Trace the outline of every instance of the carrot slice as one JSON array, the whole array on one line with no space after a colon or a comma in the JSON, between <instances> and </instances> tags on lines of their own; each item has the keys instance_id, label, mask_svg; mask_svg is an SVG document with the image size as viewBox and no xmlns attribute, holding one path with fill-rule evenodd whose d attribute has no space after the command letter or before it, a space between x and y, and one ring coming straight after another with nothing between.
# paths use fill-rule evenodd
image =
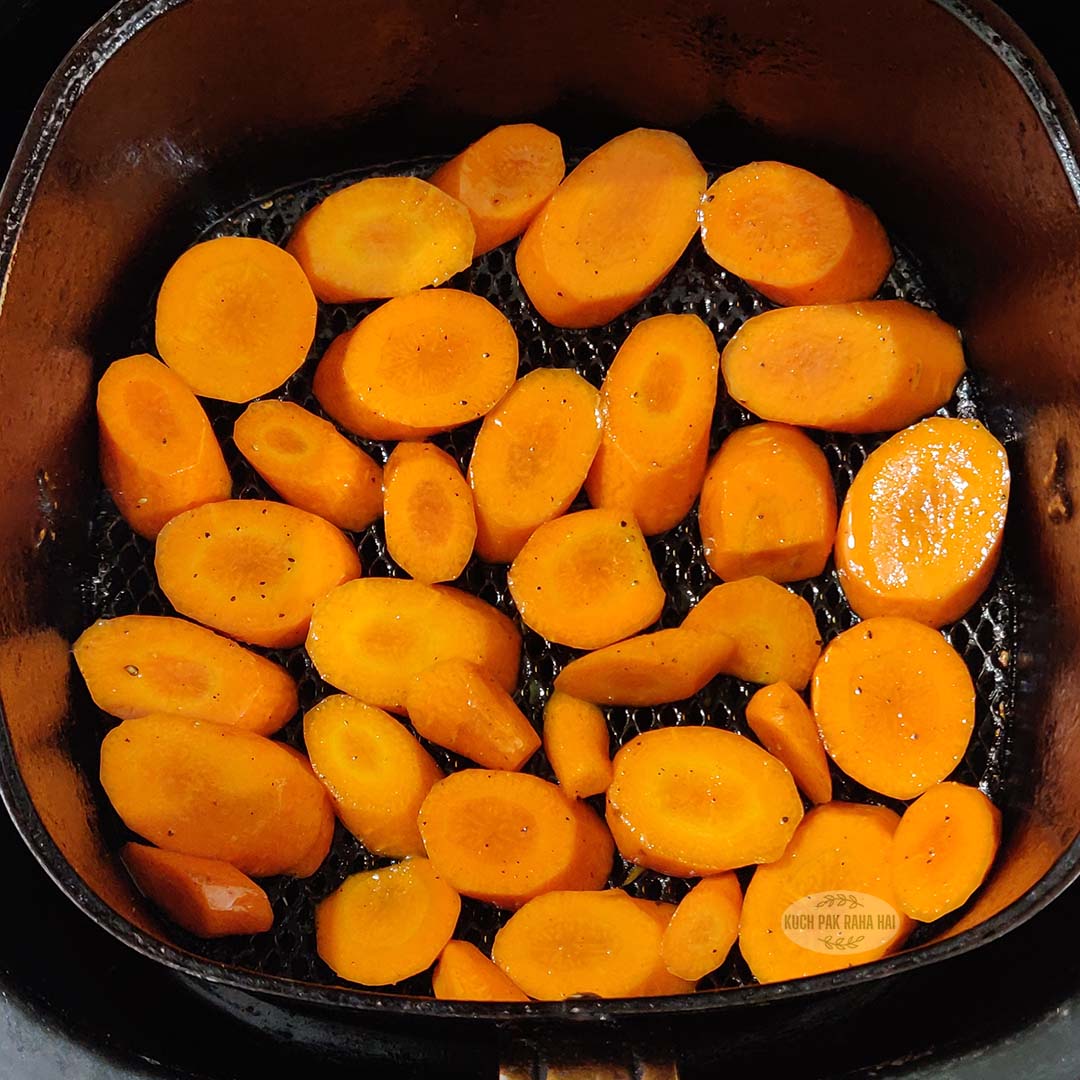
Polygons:
<instances>
[{"instance_id":1,"label":"carrot slice","mask_svg":"<svg viewBox=\"0 0 1080 1080\"><path fill-rule=\"evenodd\" d=\"M326 964L337 974L350 981L373 987L397 983L430 967L452 937L460 912L460 898L425 858L410 858L392 866L349 876L337 890L317 905L315 919L317 952Z\"/></svg>"},{"instance_id":2,"label":"carrot slice","mask_svg":"<svg viewBox=\"0 0 1080 1080\"><path fill-rule=\"evenodd\" d=\"M663 940L676 912L676 904L631 897L632 902L641 910L653 918L661 933L661 949L655 960L654 970L642 991L642 996L669 996L694 992L696 985L696 980L685 979L676 975L668 969L663 957Z\"/></svg>"},{"instance_id":3,"label":"carrot slice","mask_svg":"<svg viewBox=\"0 0 1080 1080\"><path fill-rule=\"evenodd\" d=\"M832 780L824 747L812 714L802 699L787 683L779 682L756 692L746 706L746 719L749 727L766 749L789 769L800 789L817 805L832 800Z\"/></svg>"},{"instance_id":4,"label":"carrot slice","mask_svg":"<svg viewBox=\"0 0 1080 1080\"><path fill-rule=\"evenodd\" d=\"M938 631L907 619L884 617L864 621L831 641L814 672L812 696L814 714L828 753L845 773L872 790L899 799L912 799L950 774L962 760L974 727L974 686L964 661Z\"/></svg>"},{"instance_id":5,"label":"carrot slice","mask_svg":"<svg viewBox=\"0 0 1080 1080\"><path fill-rule=\"evenodd\" d=\"M159 585L177 611L239 640L268 647L289 647L303 642L315 601L337 585L360 576L361 568L355 547L338 529L316 516L284 504L254 500L234 500L204 505L174 518L159 534L154 561Z\"/></svg>"},{"instance_id":6,"label":"carrot slice","mask_svg":"<svg viewBox=\"0 0 1080 1080\"><path fill-rule=\"evenodd\" d=\"M476 234L466 206L429 183L413 177L384 177L362 180L331 194L300 220L289 241L288 250L300 264L319 300L340 303L401 296L445 281L471 264Z\"/></svg>"},{"instance_id":7,"label":"carrot slice","mask_svg":"<svg viewBox=\"0 0 1080 1080\"><path fill-rule=\"evenodd\" d=\"M246 402L275 390L302 366L314 338L317 307L313 292L299 264L289 253L264 240L242 237L224 237L200 243L189 249L173 264L163 283L157 300L155 330L157 349L163 360L197 395L234 402Z\"/></svg>"},{"instance_id":8,"label":"carrot slice","mask_svg":"<svg viewBox=\"0 0 1080 1080\"><path fill-rule=\"evenodd\" d=\"M720 176L706 192L702 212L702 240L706 251L718 263L747 282L778 304L827 304L869 299L882 284L894 260L891 245L878 219L866 205L806 170L772 160L744 165Z\"/></svg>"},{"instance_id":9,"label":"carrot slice","mask_svg":"<svg viewBox=\"0 0 1080 1080\"><path fill-rule=\"evenodd\" d=\"M997 852L1001 833L1001 814L980 789L953 782L944 782L930 788L906 809L894 834L891 852L893 880L899 908L914 920L930 922L962 906L986 878Z\"/></svg>"},{"instance_id":10,"label":"carrot slice","mask_svg":"<svg viewBox=\"0 0 1080 1080\"><path fill-rule=\"evenodd\" d=\"M735 642L735 648L727 667L729 673L750 682L769 684L783 681L799 691L807 685L821 651L821 641L813 611L804 599L764 577L751 577L714 586L689 613L683 623L683 629L725 635Z\"/></svg>"},{"instance_id":11,"label":"carrot slice","mask_svg":"<svg viewBox=\"0 0 1080 1080\"><path fill-rule=\"evenodd\" d=\"M517 249L516 266L523 287L541 315L555 326L586 327L602 325L633 306L659 284L682 254L696 230L699 205L707 183L706 173L685 141L671 132L639 128L616 137L583 160L565 179L527 229Z\"/></svg>"},{"instance_id":12,"label":"carrot slice","mask_svg":"<svg viewBox=\"0 0 1080 1080\"><path fill-rule=\"evenodd\" d=\"M604 714L597 706L557 690L546 703L543 716L543 743L545 752L561 787L572 797L581 798L603 793L611 782L612 768L609 750L609 732Z\"/></svg>"},{"instance_id":13,"label":"carrot slice","mask_svg":"<svg viewBox=\"0 0 1080 1080\"><path fill-rule=\"evenodd\" d=\"M1010 488L1010 471L1005 449L977 420L932 418L897 434L871 454L858 472L843 505L836 543L836 563L841 584L852 607L864 618L881 615L905 616L938 627L962 617L987 587L999 559Z\"/></svg>"},{"instance_id":14,"label":"carrot slice","mask_svg":"<svg viewBox=\"0 0 1080 1080\"><path fill-rule=\"evenodd\" d=\"M435 172L430 182L468 207L476 235L474 258L520 235L562 181L565 171L561 142L555 134L533 123L497 126Z\"/></svg>"},{"instance_id":15,"label":"carrot slice","mask_svg":"<svg viewBox=\"0 0 1080 1080\"><path fill-rule=\"evenodd\" d=\"M268 931L273 924L273 915L267 895L254 881L228 863L159 849L136 843L127 843L120 851L121 858L140 890L175 923L194 935L205 938L254 934Z\"/></svg>"},{"instance_id":16,"label":"carrot slice","mask_svg":"<svg viewBox=\"0 0 1080 1080\"><path fill-rule=\"evenodd\" d=\"M728 394L762 419L828 430L861 433L899 429L946 404L965 368L959 333L928 310L897 300L776 309L748 319L725 347L720 361Z\"/></svg>"},{"instance_id":17,"label":"carrot slice","mask_svg":"<svg viewBox=\"0 0 1080 1080\"><path fill-rule=\"evenodd\" d=\"M477 524L472 492L453 457L430 443L400 443L391 454L384 471L385 501L384 519L387 548L392 558L414 579L429 583L453 580L460 576L472 555L477 533Z\"/></svg>"},{"instance_id":18,"label":"carrot slice","mask_svg":"<svg viewBox=\"0 0 1080 1080\"><path fill-rule=\"evenodd\" d=\"M743 898L738 880L734 873L726 872L702 880L679 903L664 933L662 943L662 957L667 968L671 973L684 979L696 981L723 965L738 936L739 920Z\"/></svg>"},{"instance_id":19,"label":"carrot slice","mask_svg":"<svg viewBox=\"0 0 1080 1080\"><path fill-rule=\"evenodd\" d=\"M683 519L699 494L705 472L718 372L718 353L712 331L695 315L661 315L638 322L619 349L602 385L603 435L585 487L592 505L633 513L646 536L666 531Z\"/></svg>"},{"instance_id":20,"label":"carrot slice","mask_svg":"<svg viewBox=\"0 0 1080 1080\"><path fill-rule=\"evenodd\" d=\"M528 997L489 959L475 946L465 941L453 940L444 947L432 976L433 991L436 999L470 1001L528 1001Z\"/></svg>"},{"instance_id":21,"label":"carrot slice","mask_svg":"<svg viewBox=\"0 0 1080 1080\"><path fill-rule=\"evenodd\" d=\"M744 736L710 727L677 727L652 730L635 737L615 754L613 780L607 792L607 821L621 853L628 860L663 873L688 877L712 874L753 863L770 862L780 856L802 817L802 804L790 774L781 763Z\"/></svg>"},{"instance_id":22,"label":"carrot slice","mask_svg":"<svg viewBox=\"0 0 1080 1080\"><path fill-rule=\"evenodd\" d=\"M511 562L537 527L563 513L579 494L600 442L599 396L595 388L572 370L538 368L518 381L503 400L485 419L475 443L468 474L475 496L478 528L477 552L487 562Z\"/></svg>"},{"instance_id":23,"label":"carrot slice","mask_svg":"<svg viewBox=\"0 0 1080 1080\"><path fill-rule=\"evenodd\" d=\"M229 498L233 483L207 416L189 387L174 373L150 355L141 354L114 361L101 378L97 393L101 469L104 483L122 516L136 533L152 540L169 520L184 511L205 503Z\"/></svg>"},{"instance_id":24,"label":"carrot slice","mask_svg":"<svg viewBox=\"0 0 1080 1080\"><path fill-rule=\"evenodd\" d=\"M201 626L177 618L133 615L97 621L83 632L73 646L74 657L96 706L123 720L158 712L191 717L239 727L264 735L275 733L296 713L298 706L296 682L282 667Z\"/></svg>"},{"instance_id":25,"label":"carrot slice","mask_svg":"<svg viewBox=\"0 0 1080 1080\"><path fill-rule=\"evenodd\" d=\"M728 580L760 575L781 583L817 576L824 570L837 532L837 502L829 467L822 450L798 429L772 422L741 427L727 437L707 469L701 496L699 522L707 563L720 578Z\"/></svg>"},{"instance_id":26,"label":"carrot slice","mask_svg":"<svg viewBox=\"0 0 1080 1080\"><path fill-rule=\"evenodd\" d=\"M616 511L597 509L578 512L540 526L525 544L509 569L508 586L523 622L545 638L581 649L595 649L614 643L645 628L659 617L665 596L643 536L634 519Z\"/></svg>"},{"instance_id":27,"label":"carrot slice","mask_svg":"<svg viewBox=\"0 0 1080 1080\"><path fill-rule=\"evenodd\" d=\"M236 421L233 432L234 441L239 451L280 496L293 505L317 515L345 530L362 531L382 513L382 470L367 454L339 434L331 424L293 403L268 400L253 402Z\"/></svg>"},{"instance_id":28,"label":"carrot slice","mask_svg":"<svg viewBox=\"0 0 1080 1080\"><path fill-rule=\"evenodd\" d=\"M521 643L517 629L507 617L488 604L457 589L392 578L366 578L333 590L315 604L306 648L319 674L330 684L367 703L396 712L403 712L414 677L440 660L455 658L471 661L486 669L506 691L512 691L516 685Z\"/></svg>"}]
</instances>

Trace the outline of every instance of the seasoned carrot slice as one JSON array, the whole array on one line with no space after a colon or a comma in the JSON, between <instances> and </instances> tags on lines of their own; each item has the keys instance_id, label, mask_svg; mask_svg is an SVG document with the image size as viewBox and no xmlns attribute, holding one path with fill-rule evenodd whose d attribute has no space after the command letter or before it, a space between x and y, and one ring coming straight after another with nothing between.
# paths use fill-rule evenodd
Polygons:
<instances>
[{"instance_id":1,"label":"seasoned carrot slice","mask_svg":"<svg viewBox=\"0 0 1080 1080\"><path fill-rule=\"evenodd\" d=\"M425 181L411 177L382 177L363 180L333 193L302 218L289 240L288 250L300 264L319 300L340 303L401 296L445 281L471 264L476 236L468 210L462 203Z\"/></svg>"},{"instance_id":2,"label":"seasoned carrot slice","mask_svg":"<svg viewBox=\"0 0 1080 1080\"><path fill-rule=\"evenodd\" d=\"M907 619L886 617L865 620L830 642L814 672L812 696L814 714L828 753L842 770L869 789L899 799L911 799L948 776L960 763L970 740L974 723L974 686L964 661L938 631Z\"/></svg>"},{"instance_id":3,"label":"seasoned carrot slice","mask_svg":"<svg viewBox=\"0 0 1080 1080\"><path fill-rule=\"evenodd\" d=\"M762 419L828 430L858 433L897 430L946 404L965 368L959 333L928 310L903 301L891 300L771 310L749 319L730 340L720 359L728 394Z\"/></svg>"},{"instance_id":4,"label":"seasoned carrot slice","mask_svg":"<svg viewBox=\"0 0 1080 1080\"><path fill-rule=\"evenodd\" d=\"M509 589L523 621L546 639L584 649L594 649L609 645L645 628L657 619L666 599L643 536L634 519L615 511L597 509L577 512L538 527L511 565L508 576Z\"/></svg>"},{"instance_id":5,"label":"seasoned carrot slice","mask_svg":"<svg viewBox=\"0 0 1080 1080\"><path fill-rule=\"evenodd\" d=\"M723 965L733 944L737 940L743 896L737 877L730 871L701 880L678 905L664 933L662 943L662 957L667 968L671 973L684 979L696 981Z\"/></svg>"},{"instance_id":6,"label":"seasoned carrot slice","mask_svg":"<svg viewBox=\"0 0 1080 1080\"><path fill-rule=\"evenodd\" d=\"M121 858L140 890L175 923L194 935L205 938L254 934L268 931L273 924L273 915L267 895L255 882L227 862L163 850L136 843L127 843L121 850Z\"/></svg>"},{"instance_id":7,"label":"seasoned carrot slice","mask_svg":"<svg viewBox=\"0 0 1080 1080\"><path fill-rule=\"evenodd\" d=\"M112 362L99 382L97 396L101 467L104 483L122 516L135 532L151 540L172 517L197 505L230 498L232 482L220 448L204 410L183 380L154 358L144 353Z\"/></svg>"},{"instance_id":8,"label":"seasoned carrot slice","mask_svg":"<svg viewBox=\"0 0 1080 1080\"><path fill-rule=\"evenodd\" d=\"M317 515L345 530L361 531L382 513L382 471L371 457L338 433L334 426L294 403L266 400L252 403L235 422L233 436L237 449L281 497L293 505Z\"/></svg>"},{"instance_id":9,"label":"seasoned carrot slice","mask_svg":"<svg viewBox=\"0 0 1080 1080\"><path fill-rule=\"evenodd\" d=\"M256 500L234 500L204 505L174 518L159 534L154 563L160 587L178 612L240 640L268 647L289 647L303 642L315 601L339 584L360 577L361 568L356 550L342 532L319 517L283 504Z\"/></svg>"},{"instance_id":10,"label":"seasoned carrot slice","mask_svg":"<svg viewBox=\"0 0 1080 1080\"><path fill-rule=\"evenodd\" d=\"M466 206L471 216L476 235L474 256L479 256L520 235L562 181L565 171L561 142L555 134L533 123L497 126L435 172L430 182Z\"/></svg>"},{"instance_id":11,"label":"seasoned carrot slice","mask_svg":"<svg viewBox=\"0 0 1080 1080\"><path fill-rule=\"evenodd\" d=\"M596 705L576 698L557 690L546 704L543 716L543 743L545 752L561 787L572 797L581 798L603 793L611 782L612 768L609 750L609 732L604 714Z\"/></svg>"},{"instance_id":12,"label":"seasoned carrot slice","mask_svg":"<svg viewBox=\"0 0 1080 1080\"><path fill-rule=\"evenodd\" d=\"M653 918L661 933L661 950L655 961L654 970L642 992L642 996L668 996L694 992L696 980L685 979L671 972L664 961L662 943L676 912L676 904L631 897L632 901L639 909Z\"/></svg>"},{"instance_id":13,"label":"seasoned carrot slice","mask_svg":"<svg viewBox=\"0 0 1080 1080\"><path fill-rule=\"evenodd\" d=\"M836 566L845 595L857 613L865 618L881 615L905 616L938 628L959 618L968 611L989 584L999 558L1010 489L1010 471L1005 449L978 421L934 417L897 434L870 455L857 474L844 503L836 543Z\"/></svg>"},{"instance_id":14,"label":"seasoned carrot slice","mask_svg":"<svg viewBox=\"0 0 1080 1080\"><path fill-rule=\"evenodd\" d=\"M863 300L873 296L885 278L894 260L891 245L878 219L866 205L806 170L772 160L744 165L720 176L706 192L702 212L702 240L707 253L720 265L740 277L778 304L827 304Z\"/></svg>"},{"instance_id":15,"label":"seasoned carrot slice","mask_svg":"<svg viewBox=\"0 0 1080 1080\"><path fill-rule=\"evenodd\" d=\"M781 583L815 576L823 572L835 539L837 522L836 496L828 464L821 449L799 430L783 424L763 423L741 428L729 435L710 464L702 487L699 522L707 562L717 575L727 581L759 575Z\"/></svg>"},{"instance_id":16,"label":"seasoned carrot slice","mask_svg":"<svg viewBox=\"0 0 1080 1080\"><path fill-rule=\"evenodd\" d=\"M724 634L736 644L727 667L727 672L747 681L766 684L783 681L799 691L807 685L821 651L821 642L812 608L804 599L763 577L751 577L714 586L689 613L682 628L699 632Z\"/></svg>"},{"instance_id":17,"label":"seasoned carrot slice","mask_svg":"<svg viewBox=\"0 0 1080 1080\"><path fill-rule=\"evenodd\" d=\"M519 380L484 421L475 443L468 474L475 496L478 528L477 552L487 562L511 562L538 526L564 513L580 491L600 442L599 394L575 371L540 367Z\"/></svg>"},{"instance_id":18,"label":"seasoned carrot slice","mask_svg":"<svg viewBox=\"0 0 1080 1080\"><path fill-rule=\"evenodd\" d=\"M453 580L460 576L472 555L477 533L477 524L472 492L454 459L433 444L402 442L391 453L384 472L384 519L387 548L392 558L414 579L429 583Z\"/></svg>"},{"instance_id":19,"label":"seasoned carrot slice","mask_svg":"<svg viewBox=\"0 0 1080 1080\"><path fill-rule=\"evenodd\" d=\"M453 940L444 947L432 976L433 991L436 999L470 1001L528 1001L528 997L486 956L475 946L465 941Z\"/></svg>"},{"instance_id":20,"label":"seasoned carrot slice","mask_svg":"<svg viewBox=\"0 0 1080 1080\"><path fill-rule=\"evenodd\" d=\"M619 750L614 759L614 776L607 792L607 821L622 855L630 861L664 873L688 877L712 874L754 863L769 862L780 856L802 817L802 804L791 776L783 764L745 737L713 727L660 728L637 736Z\"/></svg>"},{"instance_id":21,"label":"seasoned carrot slice","mask_svg":"<svg viewBox=\"0 0 1080 1080\"><path fill-rule=\"evenodd\" d=\"M224 237L200 243L186 251L173 265L163 283L157 300L155 330L157 350L164 361L197 395L234 402L246 402L275 390L301 367L314 339L317 303L303 271L291 254L263 240L243 237Z\"/></svg>"},{"instance_id":22,"label":"seasoned carrot slice","mask_svg":"<svg viewBox=\"0 0 1080 1080\"><path fill-rule=\"evenodd\" d=\"M802 699L787 683L779 682L756 692L746 706L746 719L749 727L766 749L789 769L800 789L817 805L832 800L832 780L824 747L812 714Z\"/></svg>"},{"instance_id":23,"label":"seasoned carrot slice","mask_svg":"<svg viewBox=\"0 0 1080 1080\"><path fill-rule=\"evenodd\" d=\"M73 647L73 655L96 705L112 715L125 719L156 713L181 715L244 728L266 736L277 731L298 711L297 686L292 677L280 666L203 627L172 617L134 615L96 621L80 635Z\"/></svg>"},{"instance_id":24,"label":"seasoned carrot slice","mask_svg":"<svg viewBox=\"0 0 1080 1080\"><path fill-rule=\"evenodd\" d=\"M638 128L613 139L583 160L566 178L527 229L517 249L516 266L523 287L542 316L555 326L586 327L602 325L633 306L659 284L682 254L696 230L699 205L707 183L705 172L685 140L670 132Z\"/></svg>"},{"instance_id":25,"label":"seasoned carrot slice","mask_svg":"<svg viewBox=\"0 0 1080 1080\"><path fill-rule=\"evenodd\" d=\"M460 898L425 858L410 858L392 866L350 876L337 890L317 905L315 919L317 952L326 964L337 974L350 981L373 987L397 983L430 967L452 937L460 912Z\"/></svg>"}]
</instances>

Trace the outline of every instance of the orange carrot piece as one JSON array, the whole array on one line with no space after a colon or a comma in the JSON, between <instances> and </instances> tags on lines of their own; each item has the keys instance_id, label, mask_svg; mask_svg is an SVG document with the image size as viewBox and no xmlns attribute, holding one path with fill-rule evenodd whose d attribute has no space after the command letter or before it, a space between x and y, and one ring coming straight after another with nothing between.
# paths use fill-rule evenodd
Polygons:
<instances>
[{"instance_id":1,"label":"orange carrot piece","mask_svg":"<svg viewBox=\"0 0 1080 1080\"><path fill-rule=\"evenodd\" d=\"M642 996L668 996L692 993L696 987L696 980L685 979L676 975L668 969L663 957L663 940L676 912L676 904L631 897L632 902L641 910L653 918L661 933L661 949L655 960L654 970L642 992Z\"/></svg>"},{"instance_id":2,"label":"orange carrot piece","mask_svg":"<svg viewBox=\"0 0 1080 1080\"><path fill-rule=\"evenodd\" d=\"M451 940L444 948L432 974L432 984L435 997L442 1000L479 1001L529 1001L528 997L486 956L475 946L465 941Z\"/></svg>"},{"instance_id":3,"label":"orange carrot piece","mask_svg":"<svg viewBox=\"0 0 1080 1080\"><path fill-rule=\"evenodd\" d=\"M723 965L738 936L739 920L743 899L742 891L735 873L726 872L701 880L679 903L664 934L662 942L662 956L667 969L673 974L684 979L696 981Z\"/></svg>"},{"instance_id":4,"label":"orange carrot piece","mask_svg":"<svg viewBox=\"0 0 1080 1080\"><path fill-rule=\"evenodd\" d=\"M609 750L609 732L604 714L596 705L556 690L546 704L543 716L543 743L545 752L561 787L570 797L583 798L605 792L611 780L612 768Z\"/></svg>"}]
</instances>

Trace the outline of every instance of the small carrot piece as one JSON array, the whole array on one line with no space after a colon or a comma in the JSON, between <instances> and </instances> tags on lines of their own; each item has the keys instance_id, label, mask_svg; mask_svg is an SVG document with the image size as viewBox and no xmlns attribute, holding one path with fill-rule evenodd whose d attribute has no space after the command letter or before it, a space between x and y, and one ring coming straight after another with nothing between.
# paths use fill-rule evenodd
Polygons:
<instances>
[{"instance_id":1,"label":"small carrot piece","mask_svg":"<svg viewBox=\"0 0 1080 1080\"><path fill-rule=\"evenodd\" d=\"M665 596L643 536L634 519L617 511L597 509L577 512L538 527L509 567L508 586L523 622L549 640L582 649L594 649L609 645L644 629L659 617Z\"/></svg>"},{"instance_id":2,"label":"small carrot piece","mask_svg":"<svg viewBox=\"0 0 1080 1080\"><path fill-rule=\"evenodd\" d=\"M445 281L471 264L476 235L467 207L426 181L411 177L378 177L356 182L326 197L297 224L287 248L304 270L318 299L332 304L401 296Z\"/></svg>"},{"instance_id":3,"label":"small carrot piece","mask_svg":"<svg viewBox=\"0 0 1080 1080\"><path fill-rule=\"evenodd\" d=\"M687 980L697 981L723 965L737 938L743 897L737 877L730 871L701 880L679 903L663 935L662 956L667 969L673 974Z\"/></svg>"},{"instance_id":4,"label":"small carrot piece","mask_svg":"<svg viewBox=\"0 0 1080 1080\"><path fill-rule=\"evenodd\" d=\"M529 1001L528 997L486 956L475 946L465 941L451 940L443 950L432 974L432 985L435 998L443 1000L476 1001Z\"/></svg>"},{"instance_id":5,"label":"small carrot piece","mask_svg":"<svg viewBox=\"0 0 1080 1080\"><path fill-rule=\"evenodd\" d=\"M99 382L97 394L101 470L105 486L124 519L138 534L152 540L169 520L184 511L205 503L230 498L232 480L206 413L184 381L153 357L144 354L126 357L111 364Z\"/></svg>"},{"instance_id":6,"label":"small carrot piece","mask_svg":"<svg viewBox=\"0 0 1080 1080\"><path fill-rule=\"evenodd\" d=\"M653 918L661 933L661 952L656 958L655 967L642 992L642 996L668 996L692 993L696 987L696 980L684 979L670 971L663 957L663 939L666 934L676 912L676 904L631 897L632 902L641 910Z\"/></svg>"},{"instance_id":7,"label":"small carrot piece","mask_svg":"<svg viewBox=\"0 0 1080 1080\"><path fill-rule=\"evenodd\" d=\"M246 402L275 390L301 367L314 340L317 306L315 297L300 265L289 253L266 241L244 237L224 237L200 243L187 250L173 265L162 284L157 301L155 328L157 350L164 361L197 395L234 402Z\"/></svg>"},{"instance_id":8,"label":"small carrot piece","mask_svg":"<svg viewBox=\"0 0 1080 1080\"><path fill-rule=\"evenodd\" d=\"M885 617L866 620L831 641L815 670L812 693L813 710L827 752L844 772L873 791L899 799L911 799L948 776L961 761L973 732L975 700L973 681L963 660L938 631L908 619Z\"/></svg>"},{"instance_id":9,"label":"small carrot piece","mask_svg":"<svg viewBox=\"0 0 1080 1080\"><path fill-rule=\"evenodd\" d=\"M288 402L265 400L251 403L234 424L233 438L238 450L275 491L291 504L316 515L345 530L362 531L382 513L382 471L370 456L338 433L331 424L298 405Z\"/></svg>"},{"instance_id":10,"label":"small carrot piece","mask_svg":"<svg viewBox=\"0 0 1080 1080\"><path fill-rule=\"evenodd\" d=\"M533 123L497 126L437 170L429 182L467 206L476 235L474 258L520 235L562 181L565 171L561 142L555 134Z\"/></svg>"},{"instance_id":11,"label":"small carrot piece","mask_svg":"<svg viewBox=\"0 0 1080 1080\"><path fill-rule=\"evenodd\" d=\"M724 348L720 365L729 395L764 420L855 434L900 429L946 404L965 368L959 332L928 311L905 301L887 300L861 303L773 309L747 320Z\"/></svg>"},{"instance_id":12,"label":"small carrot piece","mask_svg":"<svg viewBox=\"0 0 1080 1080\"><path fill-rule=\"evenodd\" d=\"M747 282L778 304L827 304L869 299L882 284L894 260L889 239L876 216L865 204L804 169L773 161L751 163L721 175L704 194L701 235L706 252L719 264Z\"/></svg>"},{"instance_id":13,"label":"small carrot piece","mask_svg":"<svg viewBox=\"0 0 1080 1080\"><path fill-rule=\"evenodd\" d=\"M605 792L611 780L612 766L609 749L610 736L604 714L596 705L556 690L546 704L543 716L543 743L545 752L561 787L570 797L583 798Z\"/></svg>"},{"instance_id":14,"label":"small carrot piece","mask_svg":"<svg viewBox=\"0 0 1080 1080\"><path fill-rule=\"evenodd\" d=\"M477 524L472 492L454 459L433 444L402 442L392 452L384 470L384 520L387 548L394 561L416 580L428 583L454 580L461 575L473 553L477 531Z\"/></svg>"}]
</instances>

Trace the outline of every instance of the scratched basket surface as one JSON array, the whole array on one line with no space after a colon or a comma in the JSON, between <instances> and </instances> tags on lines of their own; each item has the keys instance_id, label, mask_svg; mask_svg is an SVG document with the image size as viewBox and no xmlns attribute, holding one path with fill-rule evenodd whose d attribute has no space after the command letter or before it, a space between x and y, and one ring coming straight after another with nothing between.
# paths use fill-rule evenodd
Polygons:
<instances>
[{"instance_id":1,"label":"scratched basket surface","mask_svg":"<svg viewBox=\"0 0 1080 1080\"><path fill-rule=\"evenodd\" d=\"M486 254L450 283L493 301L511 321L521 344L521 374L538 366L572 367L598 386L617 348L634 324L650 315L673 312L698 314L714 330L721 349L745 319L770 306L748 286L712 263L696 238L659 290L626 315L599 329L569 330L550 327L534 313L513 271L512 244ZM1000 797L1007 774L1009 725L1012 716L1019 603L1010 568L1003 564L988 592L969 615L948 632L969 667L977 689L977 723L970 747L954 777ZM175 930L177 942L208 958L274 975L321 983L339 982L315 953L313 907L349 874L385 864L338 825L331 853L316 875L302 881L280 878L264 881L276 916L271 933L208 943ZM151 545L133 534L101 492L82 579L84 620L135 613L174 613L155 583ZM429 174L438 162L426 159L392 164L277 192L228 214L197 239L240 234L282 243L299 217L329 192L366 175ZM613 750L646 729L673 724L711 724L748 734L742 712L754 686L722 676L689 701L655 708L614 708L608 712ZM678 527L649 541L653 557L668 598L659 623L674 626L716 581L704 562L695 511ZM555 675L574 651L549 643L522 625L524 644L518 702L537 727ZM314 366L331 338L353 326L376 305L320 305L316 340L305 366L274 395L322 413L310 390ZM826 642L856 621L840 590L830 563L824 576L792 586L812 604ZM239 497L276 498L236 451L230 431L243 406L206 402L214 427L224 446ZM816 436L826 453L841 499L855 471L884 437ZM458 583L517 619L506 584L506 569L473 560ZM486 904L465 900L458 935L486 948L507 916ZM302 647L267 654L283 662L299 680L301 705L305 710L331 690L314 671ZM983 412L977 378L966 376L944 414L981 418L1006 442L1012 435L1001 417ZM405 576L388 555L380 522L355 537L367 576ZM880 295L931 304L917 264L903 253ZM631 881L629 891L655 899L678 900L690 883L645 871ZM724 395L722 384L712 430L714 449L732 429L751 421L749 414ZM434 439L465 467L479 424L475 423ZM754 981L734 948L726 964L702 987L731 987ZM868 792L834 770L836 797L898 805ZM102 806L109 841L117 846L129 837L114 813ZM430 995L430 977L425 973L398 985L401 992ZM153 350L152 319L147 319L131 351ZM447 769L461 768L461 758L428 744L435 758ZM617 857L610 883L624 884L634 869ZM294 745L303 745L299 715L280 736ZM356 440L378 460L384 462L391 446ZM528 771L552 778L541 752L527 765ZM933 934L932 926L920 928L913 944ZM101 713L100 735L116 721Z\"/></svg>"}]
</instances>

